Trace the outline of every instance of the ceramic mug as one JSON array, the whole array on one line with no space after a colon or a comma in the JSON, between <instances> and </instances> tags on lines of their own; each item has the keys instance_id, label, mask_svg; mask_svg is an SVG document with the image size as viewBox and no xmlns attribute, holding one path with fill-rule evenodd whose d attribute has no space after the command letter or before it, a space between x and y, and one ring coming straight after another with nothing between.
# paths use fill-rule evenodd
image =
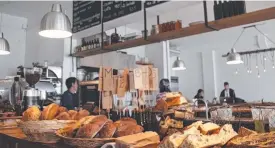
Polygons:
<instances>
[{"instance_id":1,"label":"ceramic mug","mask_svg":"<svg viewBox=\"0 0 275 148\"><path fill-rule=\"evenodd\" d=\"M117 144L115 142L112 142L104 144L101 148L116 148L115 144Z\"/></svg>"}]
</instances>

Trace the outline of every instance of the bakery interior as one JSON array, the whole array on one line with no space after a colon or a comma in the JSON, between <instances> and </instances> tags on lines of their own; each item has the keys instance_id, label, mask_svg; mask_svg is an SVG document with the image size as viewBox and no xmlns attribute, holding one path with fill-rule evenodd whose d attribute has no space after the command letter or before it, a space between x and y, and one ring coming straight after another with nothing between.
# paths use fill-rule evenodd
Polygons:
<instances>
[{"instance_id":1,"label":"bakery interior","mask_svg":"<svg viewBox=\"0 0 275 148\"><path fill-rule=\"evenodd\" d=\"M0 1L0 75L0 148L48 148L52 147L60 148L204 148L275 147L275 106L273 89L275 69L275 32L273 28L275 21L275 1L150 1ZM65 105L71 99L71 106Z\"/></svg>"}]
</instances>

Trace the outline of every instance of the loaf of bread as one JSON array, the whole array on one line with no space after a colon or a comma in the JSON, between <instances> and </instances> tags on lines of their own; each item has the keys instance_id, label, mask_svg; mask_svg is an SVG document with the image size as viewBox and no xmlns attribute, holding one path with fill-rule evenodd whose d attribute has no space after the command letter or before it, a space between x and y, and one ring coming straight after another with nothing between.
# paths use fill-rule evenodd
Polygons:
<instances>
[{"instance_id":1,"label":"loaf of bread","mask_svg":"<svg viewBox=\"0 0 275 148\"><path fill-rule=\"evenodd\" d=\"M67 108L66 108L62 106L60 106L58 110L58 114L62 113L63 112L68 112Z\"/></svg>"},{"instance_id":2,"label":"loaf of bread","mask_svg":"<svg viewBox=\"0 0 275 148\"><path fill-rule=\"evenodd\" d=\"M238 136L245 137L243 136L247 136L253 134L257 134L257 132L246 128L242 126L242 127L239 128L238 132Z\"/></svg>"},{"instance_id":3,"label":"loaf of bread","mask_svg":"<svg viewBox=\"0 0 275 148\"><path fill-rule=\"evenodd\" d=\"M201 135L191 134L193 135L188 135L181 145L180 148L207 148L212 146L219 145L221 144L219 139L218 141L217 138L218 140L218 136L217 134L213 135Z\"/></svg>"},{"instance_id":4,"label":"loaf of bread","mask_svg":"<svg viewBox=\"0 0 275 148\"><path fill-rule=\"evenodd\" d=\"M160 143L160 139L157 133L153 132L146 132L144 133L140 133L127 136L120 137L116 139L116 147L123 148L157 148L159 143Z\"/></svg>"},{"instance_id":5,"label":"loaf of bread","mask_svg":"<svg viewBox=\"0 0 275 148\"><path fill-rule=\"evenodd\" d=\"M79 129L76 134L76 137L79 138L91 138L95 137L95 136L103 127L108 120L106 116L102 115L101 115L94 117L91 121L91 122L86 124L79 128Z\"/></svg>"},{"instance_id":6,"label":"loaf of bread","mask_svg":"<svg viewBox=\"0 0 275 148\"><path fill-rule=\"evenodd\" d=\"M115 137L119 137L135 134L140 133L144 131L144 128L142 126L138 125L124 125L126 126L122 126L118 127L116 132L115 133Z\"/></svg>"},{"instance_id":7,"label":"loaf of bread","mask_svg":"<svg viewBox=\"0 0 275 148\"><path fill-rule=\"evenodd\" d=\"M45 108L44 109L42 113L42 120L51 120L55 118L59 111L59 105L58 105L54 103L53 103L49 105Z\"/></svg>"},{"instance_id":8,"label":"loaf of bread","mask_svg":"<svg viewBox=\"0 0 275 148\"><path fill-rule=\"evenodd\" d=\"M159 148L178 148L183 142L186 137L186 136L181 133L175 133L171 135L164 138L159 145Z\"/></svg>"},{"instance_id":9,"label":"loaf of bread","mask_svg":"<svg viewBox=\"0 0 275 148\"><path fill-rule=\"evenodd\" d=\"M36 106L31 106L33 107L29 107L25 112L23 112L22 120L25 121L35 121L39 120L39 119L41 115L41 113L38 107Z\"/></svg>"},{"instance_id":10,"label":"loaf of bread","mask_svg":"<svg viewBox=\"0 0 275 148\"><path fill-rule=\"evenodd\" d=\"M234 130L235 129L233 129L231 124L225 124L220 130L218 136L220 139L221 145L224 145L230 140L238 135Z\"/></svg>"},{"instance_id":11,"label":"loaf of bread","mask_svg":"<svg viewBox=\"0 0 275 148\"><path fill-rule=\"evenodd\" d=\"M198 121L196 122L195 122L185 128L186 129L188 129L194 127L197 129L202 125L203 125L203 122L202 121Z\"/></svg>"},{"instance_id":12,"label":"loaf of bread","mask_svg":"<svg viewBox=\"0 0 275 148\"><path fill-rule=\"evenodd\" d=\"M210 122L203 124L199 126L199 128L201 132L201 133L207 135L205 134L210 134L220 129L220 126L214 123Z\"/></svg>"},{"instance_id":13,"label":"loaf of bread","mask_svg":"<svg viewBox=\"0 0 275 148\"><path fill-rule=\"evenodd\" d=\"M132 126L136 125L137 125L137 124L136 120L132 118L125 117L123 118L122 118L119 120L115 122L114 121L114 125L118 128L123 126L134 125Z\"/></svg>"},{"instance_id":14,"label":"loaf of bread","mask_svg":"<svg viewBox=\"0 0 275 148\"><path fill-rule=\"evenodd\" d=\"M63 112L59 113L56 117L57 120L71 120L71 119L70 115L66 112Z\"/></svg>"},{"instance_id":15,"label":"loaf of bread","mask_svg":"<svg viewBox=\"0 0 275 148\"><path fill-rule=\"evenodd\" d=\"M168 105L166 101L162 99L160 99L156 102L156 106L152 109L155 111L164 112L164 113L168 111Z\"/></svg>"},{"instance_id":16,"label":"loaf of bread","mask_svg":"<svg viewBox=\"0 0 275 148\"><path fill-rule=\"evenodd\" d=\"M112 138L114 134L115 133L117 128L116 127L112 121L110 120L108 120L106 124L104 126L99 132L99 138Z\"/></svg>"}]
</instances>

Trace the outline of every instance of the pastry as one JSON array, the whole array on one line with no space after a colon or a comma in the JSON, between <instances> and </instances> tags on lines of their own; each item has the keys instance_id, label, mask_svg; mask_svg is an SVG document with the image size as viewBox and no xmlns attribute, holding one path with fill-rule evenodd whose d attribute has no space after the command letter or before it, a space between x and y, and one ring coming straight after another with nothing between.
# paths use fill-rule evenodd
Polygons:
<instances>
[{"instance_id":1,"label":"pastry","mask_svg":"<svg viewBox=\"0 0 275 148\"><path fill-rule=\"evenodd\" d=\"M84 109L82 110L81 110L75 115L73 119L76 120L78 120L84 117L89 116L90 113L88 113L90 112Z\"/></svg>"},{"instance_id":2,"label":"pastry","mask_svg":"<svg viewBox=\"0 0 275 148\"><path fill-rule=\"evenodd\" d=\"M215 131L220 129L220 126L214 123L210 122L203 124L199 126L199 128L201 132L201 133L206 135L207 134L211 134L209 133L215 132Z\"/></svg>"},{"instance_id":3,"label":"pastry","mask_svg":"<svg viewBox=\"0 0 275 148\"><path fill-rule=\"evenodd\" d=\"M117 128L116 127L111 120L108 120L106 124L104 126L99 132L98 136L100 137L98 138L112 138Z\"/></svg>"},{"instance_id":4,"label":"pastry","mask_svg":"<svg viewBox=\"0 0 275 148\"><path fill-rule=\"evenodd\" d=\"M183 142L180 147L181 148L207 148L212 146L219 145L221 144L219 139L218 141L217 138L218 140L218 135L214 134L216 135L204 135L190 134L192 135L188 135Z\"/></svg>"},{"instance_id":5,"label":"pastry","mask_svg":"<svg viewBox=\"0 0 275 148\"><path fill-rule=\"evenodd\" d=\"M93 138L103 127L108 120L106 116L102 115L98 115L100 116L97 116L91 120L91 122L86 124L79 128L79 129L76 134L76 137L79 138Z\"/></svg>"},{"instance_id":6,"label":"pastry","mask_svg":"<svg viewBox=\"0 0 275 148\"><path fill-rule=\"evenodd\" d=\"M73 110L69 110L68 113L70 116L73 121L76 117L78 113L77 111Z\"/></svg>"},{"instance_id":7,"label":"pastry","mask_svg":"<svg viewBox=\"0 0 275 148\"><path fill-rule=\"evenodd\" d=\"M66 112L63 112L58 115L56 117L57 120L71 120L71 119L70 115Z\"/></svg>"},{"instance_id":8,"label":"pastry","mask_svg":"<svg viewBox=\"0 0 275 148\"><path fill-rule=\"evenodd\" d=\"M31 106L33 107L29 107L25 112L23 112L22 120L25 121L35 121L39 120L41 113L38 107L36 106Z\"/></svg>"},{"instance_id":9,"label":"pastry","mask_svg":"<svg viewBox=\"0 0 275 148\"><path fill-rule=\"evenodd\" d=\"M127 136L120 137L116 139L116 147L123 148L157 148L159 143L160 143L160 139L157 133L153 132L143 132L145 133L140 133Z\"/></svg>"},{"instance_id":10,"label":"pastry","mask_svg":"<svg viewBox=\"0 0 275 148\"><path fill-rule=\"evenodd\" d=\"M42 115L42 120L51 120L55 118L58 113L59 105L58 105L54 103L53 103L49 105L43 110Z\"/></svg>"},{"instance_id":11,"label":"pastry","mask_svg":"<svg viewBox=\"0 0 275 148\"><path fill-rule=\"evenodd\" d=\"M198 129L203 123L202 121L198 121L194 123L193 123L185 128L186 129L188 129L194 127Z\"/></svg>"}]
</instances>

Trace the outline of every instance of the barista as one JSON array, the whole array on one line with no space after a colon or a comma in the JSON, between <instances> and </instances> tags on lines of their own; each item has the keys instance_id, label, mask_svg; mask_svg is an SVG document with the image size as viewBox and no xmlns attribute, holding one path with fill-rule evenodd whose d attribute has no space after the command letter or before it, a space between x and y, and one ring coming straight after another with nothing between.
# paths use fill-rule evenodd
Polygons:
<instances>
[{"instance_id":1,"label":"barista","mask_svg":"<svg viewBox=\"0 0 275 148\"><path fill-rule=\"evenodd\" d=\"M233 89L229 88L229 83L228 82L224 82L224 90L221 92L220 97L222 98L226 98L228 103L231 103L235 102L236 95L235 97L235 91Z\"/></svg>"},{"instance_id":2,"label":"barista","mask_svg":"<svg viewBox=\"0 0 275 148\"><path fill-rule=\"evenodd\" d=\"M66 80L66 85L68 90L63 93L61 101L61 106L63 106L67 108L68 110L72 110L78 108L79 106L79 100L77 95L78 85L78 81L75 77L71 77Z\"/></svg>"}]
</instances>

